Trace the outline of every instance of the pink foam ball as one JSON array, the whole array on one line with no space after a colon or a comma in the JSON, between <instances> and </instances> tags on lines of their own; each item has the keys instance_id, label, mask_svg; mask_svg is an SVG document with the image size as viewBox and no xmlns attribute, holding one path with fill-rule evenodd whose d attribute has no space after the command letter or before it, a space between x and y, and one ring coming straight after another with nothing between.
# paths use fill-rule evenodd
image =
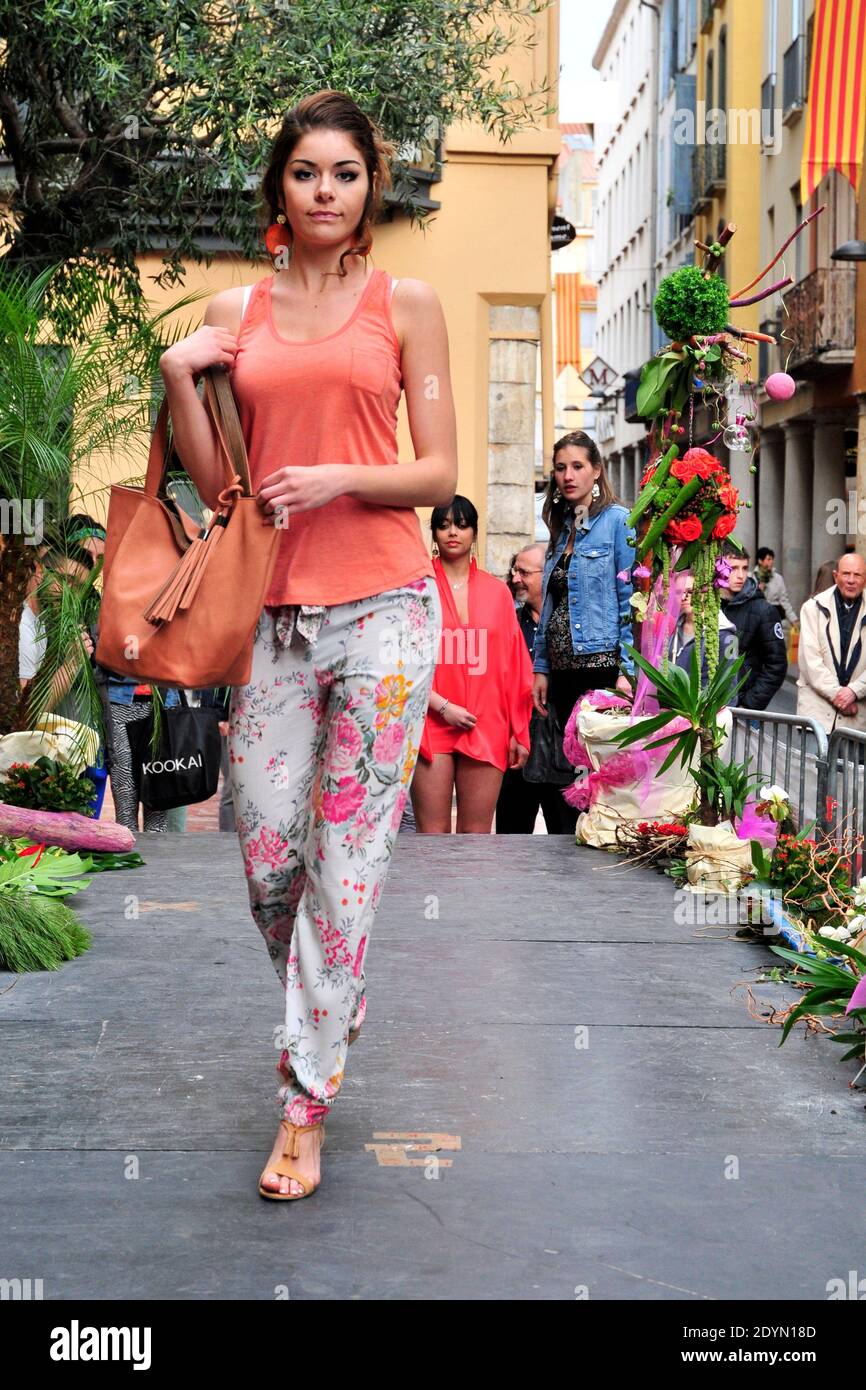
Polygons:
<instances>
[{"instance_id":1,"label":"pink foam ball","mask_svg":"<svg viewBox=\"0 0 866 1390\"><path fill-rule=\"evenodd\" d=\"M791 376L783 372L771 374L765 381L765 388L770 399L776 401L782 401L790 399L796 391L796 382Z\"/></svg>"}]
</instances>

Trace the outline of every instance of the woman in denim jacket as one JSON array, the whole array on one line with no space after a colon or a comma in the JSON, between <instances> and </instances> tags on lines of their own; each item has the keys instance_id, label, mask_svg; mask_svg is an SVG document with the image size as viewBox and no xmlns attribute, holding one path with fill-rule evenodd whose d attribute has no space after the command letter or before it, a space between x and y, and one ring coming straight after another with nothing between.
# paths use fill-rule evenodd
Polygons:
<instances>
[{"instance_id":1,"label":"woman in denim jacket","mask_svg":"<svg viewBox=\"0 0 866 1390\"><path fill-rule=\"evenodd\" d=\"M613 687L630 695L633 664L623 649L632 642L630 599L633 591L630 574L635 552L628 542L635 532L627 526L627 508L617 504L595 441L579 430L562 437L553 448L553 470L541 515L550 532L542 580L542 606L534 643L533 660L534 671L533 700L538 713L546 717L550 700L563 728L578 698L590 689Z\"/></svg>"}]
</instances>

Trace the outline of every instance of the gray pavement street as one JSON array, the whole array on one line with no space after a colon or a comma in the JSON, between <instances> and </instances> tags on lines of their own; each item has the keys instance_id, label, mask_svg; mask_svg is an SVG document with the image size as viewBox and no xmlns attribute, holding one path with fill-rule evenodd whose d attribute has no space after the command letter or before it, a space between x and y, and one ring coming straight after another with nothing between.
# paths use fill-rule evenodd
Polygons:
<instances>
[{"instance_id":1,"label":"gray pavement street","mask_svg":"<svg viewBox=\"0 0 866 1390\"><path fill-rule=\"evenodd\" d=\"M750 1016L737 982L752 981L756 998L777 1003L791 992L755 978L776 960L764 946L684 923L671 881L557 837L400 837L368 960L369 1013L327 1130L322 1186L313 1198L293 1204L264 1203L255 1186L276 1129L273 1030L280 1022L281 991L249 912L240 856L234 835L140 835L146 868L98 875L76 903L94 933L94 948L56 974L0 977L0 1195L5 1216L0 1277L43 1278L45 1299L412 1299L825 1300L827 1280L863 1269L866 1093L847 1088L855 1070L825 1038L795 1036L780 1050L779 1031Z\"/></svg>"}]
</instances>

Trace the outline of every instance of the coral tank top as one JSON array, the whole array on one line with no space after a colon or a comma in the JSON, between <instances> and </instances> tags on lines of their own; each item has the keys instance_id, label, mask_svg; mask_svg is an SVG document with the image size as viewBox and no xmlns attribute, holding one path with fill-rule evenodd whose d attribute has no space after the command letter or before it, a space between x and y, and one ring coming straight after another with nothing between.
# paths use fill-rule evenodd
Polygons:
<instances>
[{"instance_id":1,"label":"coral tank top","mask_svg":"<svg viewBox=\"0 0 866 1390\"><path fill-rule=\"evenodd\" d=\"M393 277L376 267L369 278L350 318L339 331L309 342L285 340L276 330L271 301L274 274L254 284L241 325L231 379L248 453L253 487L280 467L340 463L374 466L397 466L397 410L402 390L400 349L390 310ZM434 573L415 508L377 505L343 495L322 507L290 515L281 536L275 568L265 605L332 605L372 596Z\"/></svg>"}]
</instances>

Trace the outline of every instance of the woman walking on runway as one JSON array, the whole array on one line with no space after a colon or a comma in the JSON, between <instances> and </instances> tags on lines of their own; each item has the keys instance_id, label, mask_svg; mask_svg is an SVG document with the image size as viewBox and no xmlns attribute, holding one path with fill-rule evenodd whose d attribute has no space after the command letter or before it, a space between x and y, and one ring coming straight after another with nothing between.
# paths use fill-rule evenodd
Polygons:
<instances>
[{"instance_id":1,"label":"woman walking on runway","mask_svg":"<svg viewBox=\"0 0 866 1390\"><path fill-rule=\"evenodd\" d=\"M222 291L209 302L204 326L161 358L178 449L207 505L214 505L223 479L212 418L194 388L198 372L216 363L230 371L263 523L284 527L273 578L256 630L250 683L234 689L229 714L229 747L236 818L252 913L285 991L277 1102L283 1119L258 1185L261 1196L290 1200L310 1195L319 1184L323 1122L340 1090L348 1051L366 1013L364 959L421 742L441 625L440 599L414 507L448 503L457 484L456 433L445 320L436 292L418 279L396 280L366 262L394 148L354 102L342 93L325 90L304 99L285 117L262 182L269 223L266 239L277 269L251 287ZM403 388L416 459L397 467L396 416Z\"/></svg>"}]
</instances>

